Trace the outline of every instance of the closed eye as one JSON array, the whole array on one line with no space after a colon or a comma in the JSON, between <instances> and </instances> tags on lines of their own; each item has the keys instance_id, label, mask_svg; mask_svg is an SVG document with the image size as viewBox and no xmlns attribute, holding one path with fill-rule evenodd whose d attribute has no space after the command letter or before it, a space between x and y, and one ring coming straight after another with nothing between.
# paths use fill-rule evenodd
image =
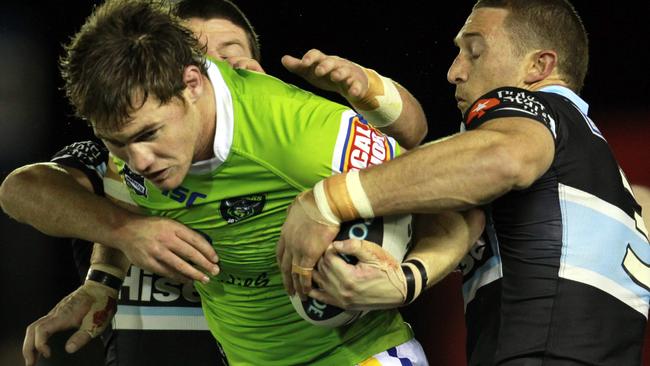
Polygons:
<instances>
[{"instance_id":1,"label":"closed eye","mask_svg":"<svg viewBox=\"0 0 650 366\"><path fill-rule=\"evenodd\" d=\"M143 133L138 136L135 140L137 142L148 141L152 140L156 137L158 130L159 129L154 129L156 130L151 130Z\"/></svg>"}]
</instances>

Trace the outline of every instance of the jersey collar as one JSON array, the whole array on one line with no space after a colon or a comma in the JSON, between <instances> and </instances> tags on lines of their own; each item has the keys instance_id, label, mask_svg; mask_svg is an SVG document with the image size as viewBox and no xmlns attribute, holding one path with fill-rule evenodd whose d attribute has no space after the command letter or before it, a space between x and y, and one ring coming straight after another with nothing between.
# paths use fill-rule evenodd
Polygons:
<instances>
[{"instance_id":1,"label":"jersey collar","mask_svg":"<svg viewBox=\"0 0 650 366\"><path fill-rule=\"evenodd\" d=\"M589 105L580 97L570 89L563 86L557 85L550 85L540 89L538 91L558 94L563 96L570 100L571 102L577 106L584 115L588 114Z\"/></svg>"},{"instance_id":2,"label":"jersey collar","mask_svg":"<svg viewBox=\"0 0 650 366\"><path fill-rule=\"evenodd\" d=\"M215 97L216 115L216 124L213 149L214 151L214 158L193 163L190 168L189 174L205 174L211 172L222 164L228 157L233 142L234 118L232 96L219 70L218 66L209 60L206 60L207 72L213 87Z\"/></svg>"}]
</instances>

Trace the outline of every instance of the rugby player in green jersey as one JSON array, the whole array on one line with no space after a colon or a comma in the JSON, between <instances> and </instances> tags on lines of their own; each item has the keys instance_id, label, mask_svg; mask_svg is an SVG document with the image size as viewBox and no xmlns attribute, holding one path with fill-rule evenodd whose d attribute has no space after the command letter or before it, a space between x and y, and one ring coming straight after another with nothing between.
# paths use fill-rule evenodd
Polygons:
<instances>
[{"instance_id":1,"label":"rugby player in green jersey","mask_svg":"<svg viewBox=\"0 0 650 366\"><path fill-rule=\"evenodd\" d=\"M381 134L350 110L260 74L234 70L217 62L203 62L190 36L170 17L152 5L135 2L113 2L99 8L70 46L66 65L67 92L81 116L86 117L113 154L105 184L106 193L131 207L139 206L146 214L173 218L208 236L221 257L221 273L210 281L201 273L199 289L211 329L223 345L232 364L354 364L395 346L415 362L422 362L421 350L395 311L371 313L349 327L335 330L310 326L302 321L293 310L284 291L275 260L275 246L287 206L299 192L332 174L391 159L400 149L393 140ZM96 49L106 44L89 41L93 36L112 37L111 33L124 24L137 26L130 35L128 58L137 50L150 57L152 51L158 58L141 57L139 61L148 61L153 74L137 79L140 64L131 70L119 63L120 53ZM95 270L106 279L123 276L129 261L119 251L99 246L94 258ZM170 263L178 269L180 258L191 260L213 275L219 270L209 260L216 261L209 249L205 251L207 259L181 249L173 242L178 254ZM154 254L147 258L150 265L168 271L170 266ZM383 93L390 84L374 74L376 90ZM367 98L362 101L372 116L372 106L386 101ZM197 245L199 235L183 236L172 230L172 234ZM176 75L160 65L174 62L180 66ZM388 118L397 119L404 110L396 113L389 108ZM91 321L86 329L92 333L100 325ZM152 36L157 29L165 38ZM460 240L471 241L468 233ZM168 37L168 30L179 38ZM126 253L134 248L122 247Z\"/></svg>"}]
</instances>

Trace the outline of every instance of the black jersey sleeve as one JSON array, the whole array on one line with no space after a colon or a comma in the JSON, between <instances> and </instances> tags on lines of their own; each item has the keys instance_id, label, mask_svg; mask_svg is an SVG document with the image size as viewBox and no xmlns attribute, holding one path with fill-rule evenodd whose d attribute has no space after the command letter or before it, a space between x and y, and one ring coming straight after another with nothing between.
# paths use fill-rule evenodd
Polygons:
<instances>
[{"instance_id":1,"label":"black jersey sleeve","mask_svg":"<svg viewBox=\"0 0 650 366\"><path fill-rule=\"evenodd\" d=\"M506 87L493 90L478 99L472 105L465 113L463 120L466 130L474 129L488 121L496 118L511 117L521 117L531 119L539 122L545 125L553 135L554 139L557 139L556 125L556 121L546 101L537 94L528 90L511 87Z\"/></svg>"},{"instance_id":2,"label":"black jersey sleeve","mask_svg":"<svg viewBox=\"0 0 650 366\"><path fill-rule=\"evenodd\" d=\"M91 182L95 193L100 195L104 195L103 184L103 178L106 173L108 158L108 151L104 146L99 143L91 141L83 141L74 143L63 148L52 157L51 161L64 166L77 169L83 172Z\"/></svg>"}]
</instances>

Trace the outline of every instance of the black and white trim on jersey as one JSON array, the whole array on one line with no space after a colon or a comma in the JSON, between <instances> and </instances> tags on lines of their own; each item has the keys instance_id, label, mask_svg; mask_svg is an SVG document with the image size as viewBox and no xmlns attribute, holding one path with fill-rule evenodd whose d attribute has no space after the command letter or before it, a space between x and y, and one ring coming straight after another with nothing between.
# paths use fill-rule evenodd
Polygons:
<instances>
[{"instance_id":1,"label":"black and white trim on jersey","mask_svg":"<svg viewBox=\"0 0 650 366\"><path fill-rule=\"evenodd\" d=\"M108 158L108 151L105 146L99 143L91 141L85 141L81 142L76 142L65 147L54 155L50 161L66 166L80 170L87 176L91 183L96 194L103 195L104 192L102 180L106 173Z\"/></svg>"},{"instance_id":2,"label":"black and white trim on jersey","mask_svg":"<svg viewBox=\"0 0 650 366\"><path fill-rule=\"evenodd\" d=\"M518 116L524 117L538 121L544 124L551 132L555 138L557 138L556 127L556 122L549 112L543 101L534 94L522 89L514 88L501 88L493 91L478 100L468 109L464 118L464 123L467 130L476 128L489 120L497 118Z\"/></svg>"}]
</instances>

